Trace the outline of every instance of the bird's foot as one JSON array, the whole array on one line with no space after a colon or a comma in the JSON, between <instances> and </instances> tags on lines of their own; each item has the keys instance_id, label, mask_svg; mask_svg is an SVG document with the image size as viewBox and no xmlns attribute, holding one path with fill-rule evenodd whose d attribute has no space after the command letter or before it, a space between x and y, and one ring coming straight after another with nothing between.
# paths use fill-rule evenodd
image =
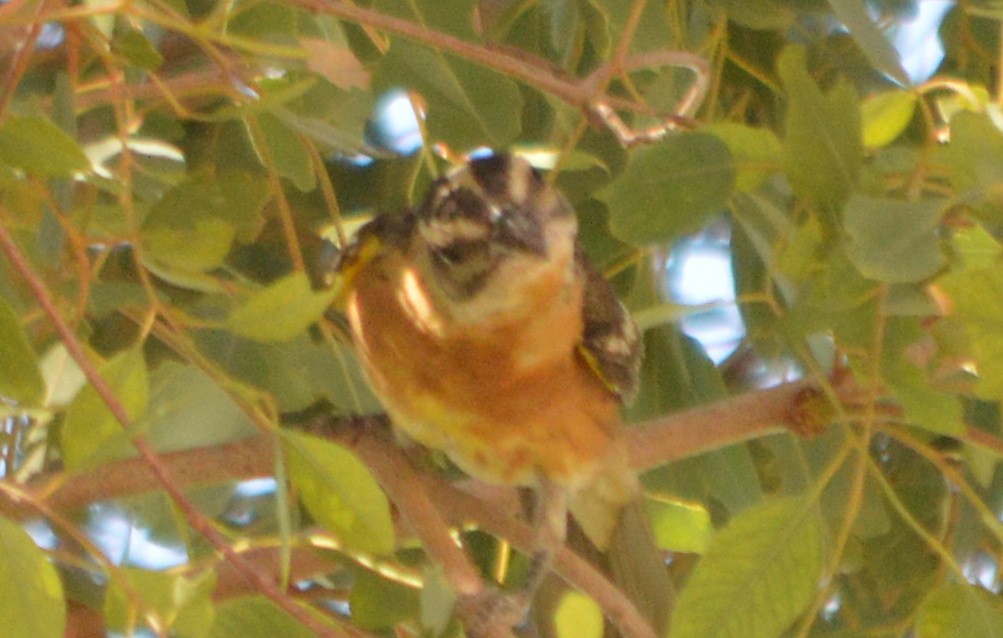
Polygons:
<instances>
[{"instance_id":1,"label":"bird's foot","mask_svg":"<svg viewBox=\"0 0 1003 638\"><path fill-rule=\"evenodd\" d=\"M460 614L464 621L467 637L472 638L511 638L513 628L525 623L530 607L530 600L523 592L508 593L492 589L487 589L483 591L460 599Z\"/></svg>"}]
</instances>

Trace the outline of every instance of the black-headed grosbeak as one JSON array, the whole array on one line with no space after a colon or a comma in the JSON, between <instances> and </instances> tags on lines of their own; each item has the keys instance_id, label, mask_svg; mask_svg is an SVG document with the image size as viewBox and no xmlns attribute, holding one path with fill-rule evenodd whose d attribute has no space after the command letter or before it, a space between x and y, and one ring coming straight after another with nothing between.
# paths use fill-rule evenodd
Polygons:
<instances>
[{"instance_id":1,"label":"black-headed grosbeak","mask_svg":"<svg viewBox=\"0 0 1003 638\"><path fill-rule=\"evenodd\" d=\"M639 496L638 478L629 467L620 414L621 404L636 392L642 348L635 323L602 276L591 266L577 240L577 217L569 201L522 158L501 154L472 161L433 183L421 207L403 214L378 216L361 228L341 259L346 311L353 339L368 379L398 429L424 445L442 451L469 474L490 482L533 486L551 495L550 540L563 540L567 505L589 538L600 550L607 546L621 507Z\"/></svg>"}]
</instances>

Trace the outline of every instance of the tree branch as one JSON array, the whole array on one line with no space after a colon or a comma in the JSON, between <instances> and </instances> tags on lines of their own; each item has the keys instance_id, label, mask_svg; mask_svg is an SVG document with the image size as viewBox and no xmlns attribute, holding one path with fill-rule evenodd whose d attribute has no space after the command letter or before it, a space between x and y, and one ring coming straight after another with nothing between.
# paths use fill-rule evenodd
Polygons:
<instances>
[{"instance_id":1,"label":"tree branch","mask_svg":"<svg viewBox=\"0 0 1003 638\"><path fill-rule=\"evenodd\" d=\"M751 391L710 404L698 406L657 419L630 427L628 431L628 448L632 466L641 473L669 462L789 429L798 429L801 425L793 421L798 399L805 392L813 387L808 381L783 384L770 389Z\"/></svg>"},{"instance_id":2,"label":"tree branch","mask_svg":"<svg viewBox=\"0 0 1003 638\"><path fill-rule=\"evenodd\" d=\"M627 436L632 466L642 472L667 463L793 427L791 410L799 394L811 387L806 381L781 385L771 389L751 391L710 404L696 407L628 428ZM33 479L29 487L44 498L52 508L63 511L78 509L97 501L130 496L159 489L161 484L142 459L129 459L107 463L75 474L73 480L67 480L63 472L46 473ZM160 454L175 484L182 488L205 484L251 479L272 476L274 468L274 441L267 435L216 446ZM0 503L0 508L10 515L24 517L19 508Z\"/></svg>"},{"instance_id":3,"label":"tree branch","mask_svg":"<svg viewBox=\"0 0 1003 638\"><path fill-rule=\"evenodd\" d=\"M314 433L331 439L354 451L373 472L399 510L406 526L421 539L427 551L443 569L450 584L462 595L475 595L486 587L478 571L449 533L450 528L470 524L507 540L522 551L532 551L532 530L513 513L511 488L476 486L476 495L431 474L418 472L412 467L405 454L380 427L360 426L360 419L329 419L308 428ZM812 383L801 381L749 392L630 427L627 432L631 464L641 472L669 462L788 429L802 430L799 407L806 396L816 396ZM159 457L177 490L201 484L272 476L275 440L263 435L220 446L168 453ZM53 509L65 511L80 508L92 502L156 490L163 486L160 478L144 459L132 459L105 464L66 480L62 472L33 479L29 487ZM583 558L565 548L556 556L555 569L569 584L592 596L628 636L649 636L650 630L623 593ZM0 501L0 509L18 513L16 504Z\"/></svg>"}]
</instances>

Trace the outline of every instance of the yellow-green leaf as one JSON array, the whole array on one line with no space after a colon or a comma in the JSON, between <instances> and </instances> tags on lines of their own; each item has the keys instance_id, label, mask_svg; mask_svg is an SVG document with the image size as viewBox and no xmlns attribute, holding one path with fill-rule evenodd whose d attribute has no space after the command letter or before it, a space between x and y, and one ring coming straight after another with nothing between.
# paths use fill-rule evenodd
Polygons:
<instances>
[{"instance_id":1,"label":"yellow-green leaf","mask_svg":"<svg viewBox=\"0 0 1003 638\"><path fill-rule=\"evenodd\" d=\"M893 317L886 318L880 368L882 378L899 400L909 422L933 432L950 436L964 437L963 403L957 395L938 389L931 378L931 373L913 362L907 350L929 337L921 326L920 320L913 317Z\"/></svg>"},{"instance_id":2,"label":"yellow-green leaf","mask_svg":"<svg viewBox=\"0 0 1003 638\"><path fill-rule=\"evenodd\" d=\"M1003 610L997 597L982 589L965 583L946 583L930 592L920 608L917 618L916 629L916 638L959 638L963 637L996 638L1003 638Z\"/></svg>"},{"instance_id":3,"label":"yellow-green leaf","mask_svg":"<svg viewBox=\"0 0 1003 638\"><path fill-rule=\"evenodd\" d=\"M950 320L956 323L966 337L978 370L976 390L981 397L995 401L1003 397L1003 271L996 265L983 269L974 268L950 274L938 280L938 287L946 296L950 304Z\"/></svg>"},{"instance_id":4,"label":"yellow-green leaf","mask_svg":"<svg viewBox=\"0 0 1003 638\"><path fill-rule=\"evenodd\" d=\"M276 281L253 294L232 312L228 321L229 328L240 335L254 340L266 342L290 340L300 334L321 317L326 308L331 304L337 291L333 289L316 292L312 291L308 277L305 273L297 272Z\"/></svg>"},{"instance_id":5,"label":"yellow-green leaf","mask_svg":"<svg viewBox=\"0 0 1003 638\"><path fill-rule=\"evenodd\" d=\"M0 127L0 162L29 173L53 176L68 176L74 172L87 170L90 166L90 162L77 142L60 128L46 118L35 116L20 117L10 116Z\"/></svg>"},{"instance_id":6,"label":"yellow-green leaf","mask_svg":"<svg viewBox=\"0 0 1003 638\"><path fill-rule=\"evenodd\" d=\"M160 67L163 62L163 57L153 44L141 31L130 28L125 28L116 33L111 43L112 50L126 58L131 64L141 69L154 70Z\"/></svg>"},{"instance_id":7,"label":"yellow-green leaf","mask_svg":"<svg viewBox=\"0 0 1003 638\"><path fill-rule=\"evenodd\" d=\"M716 535L679 596L672 623L672 638L775 638L783 633L816 596L822 567L822 529L817 513L798 498L789 497L761 503L741 513Z\"/></svg>"},{"instance_id":8,"label":"yellow-green leaf","mask_svg":"<svg viewBox=\"0 0 1003 638\"><path fill-rule=\"evenodd\" d=\"M706 508L699 504L659 498L650 498L646 502L656 538L660 547L673 551L701 554L705 552L713 532L709 513Z\"/></svg>"},{"instance_id":9,"label":"yellow-green leaf","mask_svg":"<svg viewBox=\"0 0 1003 638\"><path fill-rule=\"evenodd\" d=\"M274 638L280 636L284 638L314 638L314 634L270 600L262 596L249 596L225 601L218 605L215 618L209 634L210 638Z\"/></svg>"},{"instance_id":10,"label":"yellow-green leaf","mask_svg":"<svg viewBox=\"0 0 1003 638\"><path fill-rule=\"evenodd\" d=\"M54 567L28 534L19 525L0 517L0 603L0 627L4 638L63 638L66 627L66 604L64 600L62 583Z\"/></svg>"},{"instance_id":11,"label":"yellow-green leaf","mask_svg":"<svg viewBox=\"0 0 1003 638\"><path fill-rule=\"evenodd\" d=\"M123 428L92 385L85 385L68 407L60 438L64 464L71 470L82 469L101 459L121 456L128 453L128 447L122 444ZM118 354L99 368L99 372L124 407L132 421L145 411L149 395L149 385L147 372L141 345Z\"/></svg>"},{"instance_id":12,"label":"yellow-green leaf","mask_svg":"<svg viewBox=\"0 0 1003 638\"><path fill-rule=\"evenodd\" d=\"M203 571L190 577L159 571L152 571L135 568L124 568L120 570L120 578L110 580L104 603L104 618L108 629L130 636L137 625L144 626L136 620L147 615L155 616L160 626L186 638L200 638L209 634L214 616L212 594L216 584L216 574L212 571Z\"/></svg>"},{"instance_id":13,"label":"yellow-green leaf","mask_svg":"<svg viewBox=\"0 0 1003 638\"><path fill-rule=\"evenodd\" d=\"M893 90L877 93L867 97L861 105L861 113L863 124L864 145L870 148L877 148L885 146L895 140L904 131L911 121L916 108L917 99L915 94L904 90Z\"/></svg>"},{"instance_id":14,"label":"yellow-green leaf","mask_svg":"<svg viewBox=\"0 0 1003 638\"><path fill-rule=\"evenodd\" d=\"M735 186L738 190L755 191L770 176L778 170L782 162L782 147L776 134L770 129L750 126L730 121L720 121L703 128L704 132L712 134L721 139L727 146L733 158L737 170Z\"/></svg>"},{"instance_id":15,"label":"yellow-green leaf","mask_svg":"<svg viewBox=\"0 0 1003 638\"><path fill-rule=\"evenodd\" d=\"M256 118L262 134L262 139L255 139L256 143L267 146L267 153L261 153L263 161L270 161L279 175L290 180L297 189L304 192L311 192L316 186L316 176L313 171L312 161L308 150L296 132L280 119L271 113L260 113Z\"/></svg>"},{"instance_id":16,"label":"yellow-green leaf","mask_svg":"<svg viewBox=\"0 0 1003 638\"><path fill-rule=\"evenodd\" d=\"M1003 131L986 115L963 111L954 116L951 120L948 154L950 174L953 186L959 193L969 195L978 190L988 191L1003 182Z\"/></svg>"},{"instance_id":17,"label":"yellow-green leaf","mask_svg":"<svg viewBox=\"0 0 1003 638\"><path fill-rule=\"evenodd\" d=\"M577 591L569 590L559 601L554 617L554 625L558 638L601 638L604 634L604 621L602 612L598 605L592 599Z\"/></svg>"},{"instance_id":18,"label":"yellow-green leaf","mask_svg":"<svg viewBox=\"0 0 1003 638\"><path fill-rule=\"evenodd\" d=\"M351 548L376 554L386 554L393 550L395 540L388 501L369 471L353 454L341 446L321 438L298 433L284 432L282 438L288 459L289 476L304 505L311 516Z\"/></svg>"},{"instance_id":19,"label":"yellow-green leaf","mask_svg":"<svg viewBox=\"0 0 1003 638\"><path fill-rule=\"evenodd\" d=\"M210 217L194 221L194 228L184 228L165 225L157 225L143 231L143 235L146 245L146 255L156 260L164 267L188 273L205 272L221 265L229 252L236 234L235 227L222 219Z\"/></svg>"},{"instance_id":20,"label":"yellow-green leaf","mask_svg":"<svg viewBox=\"0 0 1003 638\"><path fill-rule=\"evenodd\" d=\"M39 370L37 359L28 339L22 328L14 311L4 298L0 296L0 351L3 355L0 359L0 395L26 405L36 405L42 400L45 390L45 385Z\"/></svg>"}]
</instances>

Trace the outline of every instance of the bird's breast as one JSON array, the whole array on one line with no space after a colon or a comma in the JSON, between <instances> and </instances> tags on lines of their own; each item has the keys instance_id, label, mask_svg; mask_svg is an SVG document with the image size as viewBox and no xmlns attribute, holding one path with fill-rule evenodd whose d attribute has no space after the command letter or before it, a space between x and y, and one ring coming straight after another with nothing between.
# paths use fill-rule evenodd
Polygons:
<instances>
[{"instance_id":1,"label":"bird's breast","mask_svg":"<svg viewBox=\"0 0 1003 638\"><path fill-rule=\"evenodd\" d=\"M603 455L619 424L619 402L581 361L576 351L582 332L582 290L578 282L557 271L528 278L508 314L497 310L483 315L481 322L459 321L446 310L420 274L401 259L390 257L362 269L348 298L348 315L360 360L375 391L399 428L426 446L442 450L469 473L494 482L528 483L540 472L559 482L576 483Z\"/></svg>"}]
</instances>

